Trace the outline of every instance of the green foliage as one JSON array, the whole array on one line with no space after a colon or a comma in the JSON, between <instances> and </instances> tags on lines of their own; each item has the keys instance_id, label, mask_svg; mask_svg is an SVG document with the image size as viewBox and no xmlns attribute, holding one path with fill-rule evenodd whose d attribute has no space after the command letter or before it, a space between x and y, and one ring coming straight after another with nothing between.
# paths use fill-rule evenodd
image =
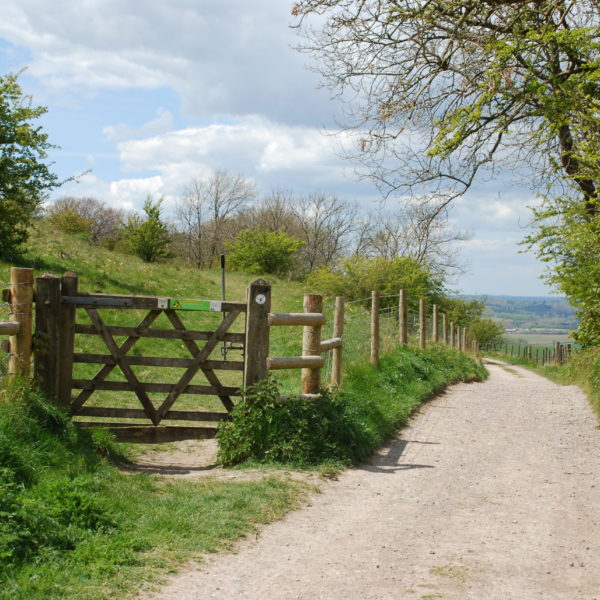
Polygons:
<instances>
[{"instance_id":1,"label":"green foliage","mask_svg":"<svg viewBox=\"0 0 600 600\"><path fill-rule=\"evenodd\" d=\"M526 239L526 243L536 248L539 257L553 266L546 276L548 281L562 291L577 310L580 321L578 329L574 335L576 341L586 347L600 347L600 212L592 217L582 204L569 198L561 197L552 201L548 199L544 207L535 211L537 232ZM596 200L595 205L600 205Z\"/></svg>"},{"instance_id":2,"label":"green foliage","mask_svg":"<svg viewBox=\"0 0 600 600\"><path fill-rule=\"evenodd\" d=\"M454 350L442 346L427 350L399 349L383 358L378 369L366 364L353 366L346 375L343 393L335 394L325 391L319 401L308 401L295 397L282 402L278 400L278 386L272 381L257 386L234 408L232 421L222 424L218 431L219 459L223 464L230 465L249 460L280 463L298 467L314 466L326 463L351 464L364 459L398 427L403 424L418 405L432 394L450 383L484 377L486 372L476 361Z\"/></svg>"},{"instance_id":3,"label":"green foliage","mask_svg":"<svg viewBox=\"0 0 600 600\"><path fill-rule=\"evenodd\" d=\"M264 523L280 517L295 504L302 492L300 485L270 477L254 482L221 482L159 481L146 476L120 474L103 456L115 457L115 443L105 435L93 436L75 426L64 412L24 384L4 390L0 401L0 600L61 600L68 597L86 600L105 600L128 595L143 581L155 580L175 564L201 552L213 552L227 547L231 542L252 530L256 522Z\"/></svg>"},{"instance_id":4,"label":"green foliage","mask_svg":"<svg viewBox=\"0 0 600 600\"><path fill-rule=\"evenodd\" d=\"M130 216L123 229L126 244L132 252L147 262L152 262L173 256L168 249L171 242L171 237L167 227L161 219L161 208L162 198L154 204L150 195L149 195L144 205L145 219L136 214Z\"/></svg>"},{"instance_id":5,"label":"green foliage","mask_svg":"<svg viewBox=\"0 0 600 600\"><path fill-rule=\"evenodd\" d=\"M295 253L303 246L303 242L285 233L272 231L261 228L250 228L244 230L231 242L226 244L229 251L229 260L232 268L252 273L285 275L293 268Z\"/></svg>"},{"instance_id":6,"label":"green foliage","mask_svg":"<svg viewBox=\"0 0 600 600\"><path fill-rule=\"evenodd\" d=\"M89 235L90 229L92 222L91 220L84 217L72 210L64 210L64 211L52 213L49 218L51 224L62 232L69 234L82 234Z\"/></svg>"},{"instance_id":7,"label":"green foliage","mask_svg":"<svg viewBox=\"0 0 600 600\"><path fill-rule=\"evenodd\" d=\"M52 174L44 161L51 146L41 128L31 122L41 117L47 110L43 107L33 106L30 98L24 95L17 81L18 75L12 74L0 78L0 256L8 259L22 253L22 247L28 236L28 228L32 222L48 192L60 185L56 176Z\"/></svg>"},{"instance_id":8,"label":"green foliage","mask_svg":"<svg viewBox=\"0 0 600 600\"><path fill-rule=\"evenodd\" d=\"M469 325L469 334L473 337L481 344L492 343L503 343L504 329L502 325L492 319L486 318L477 320Z\"/></svg>"},{"instance_id":9,"label":"green foliage","mask_svg":"<svg viewBox=\"0 0 600 600\"><path fill-rule=\"evenodd\" d=\"M482 316L485 309L485 301L481 299L470 299L460 298L444 297L438 300L439 310L447 315L448 323L452 321L457 325L463 327L471 327L471 324L479 320Z\"/></svg>"},{"instance_id":10,"label":"green foliage","mask_svg":"<svg viewBox=\"0 0 600 600\"><path fill-rule=\"evenodd\" d=\"M307 285L321 293L331 296L344 296L348 300L371 298L371 290L378 290L383 296L394 294L395 298L383 300L382 305L390 305L397 304L397 295L400 289L408 290L409 302L416 302L420 297L432 299L440 299L443 289L442 281L428 271L414 259L407 257L396 257L389 259L378 257L367 257L358 255L342 259L335 268L321 267L307 277Z\"/></svg>"}]
</instances>

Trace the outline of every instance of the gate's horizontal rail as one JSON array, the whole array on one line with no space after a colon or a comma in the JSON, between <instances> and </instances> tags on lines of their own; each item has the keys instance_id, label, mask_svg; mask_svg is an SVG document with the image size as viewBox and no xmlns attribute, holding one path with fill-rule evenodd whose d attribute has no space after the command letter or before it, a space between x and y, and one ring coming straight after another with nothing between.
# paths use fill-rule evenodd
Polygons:
<instances>
[{"instance_id":1,"label":"gate's horizontal rail","mask_svg":"<svg viewBox=\"0 0 600 600\"><path fill-rule=\"evenodd\" d=\"M195 331L176 329L139 329L135 327L113 326L105 326L105 329L109 334L117 336L130 336L152 338L192 340L208 340L212 336L214 332ZM76 324L74 329L75 333L95 335L100 335L95 326L90 324ZM245 343L245 333L227 333L223 335L223 341L238 343Z\"/></svg>"},{"instance_id":2,"label":"gate's horizontal rail","mask_svg":"<svg viewBox=\"0 0 600 600\"><path fill-rule=\"evenodd\" d=\"M159 305L160 298L152 296L139 296L104 294L89 294L81 293L76 296L62 296L62 302L68 304L73 304L77 307L84 308L96 308L127 309L160 309L163 307ZM247 312L247 304L244 302L235 302L221 301L218 312L227 312L234 311Z\"/></svg>"},{"instance_id":3,"label":"gate's horizontal rail","mask_svg":"<svg viewBox=\"0 0 600 600\"><path fill-rule=\"evenodd\" d=\"M121 418L148 419L146 413L140 409L134 409L110 407L92 407L84 406L74 412L74 416L100 417ZM171 420L204 421L209 422L229 420L231 416L227 413L211 412L171 410L162 419ZM131 423L126 423L123 425L131 425ZM98 424L102 427L102 422Z\"/></svg>"},{"instance_id":4,"label":"gate's horizontal rail","mask_svg":"<svg viewBox=\"0 0 600 600\"><path fill-rule=\"evenodd\" d=\"M205 439L214 438L217 431L216 427L155 426L132 426L128 424L118 423L103 423L93 422L89 423L83 422L78 422L78 425L84 427L90 427L106 429L115 435L116 441L120 442L145 443L161 443L179 441L191 439Z\"/></svg>"},{"instance_id":5,"label":"gate's horizontal rail","mask_svg":"<svg viewBox=\"0 0 600 600\"><path fill-rule=\"evenodd\" d=\"M171 367L178 367L187 368L192 365L194 359L155 357L150 357L132 356L126 355L121 360L126 364L133 366L148 366ZM73 354L73 361L77 363L89 363L109 365L117 365L113 355L80 353ZM243 371L245 363L237 361L206 360L202 362L200 368L204 368L212 370L222 370Z\"/></svg>"},{"instance_id":6,"label":"gate's horizontal rail","mask_svg":"<svg viewBox=\"0 0 600 600\"><path fill-rule=\"evenodd\" d=\"M103 381L95 382L92 380L74 379L72 383L72 388L86 390L91 389L95 390L116 391L133 391L128 381ZM203 385L189 385L181 393L186 394L219 395L242 395L239 387L222 387ZM169 383L144 383L140 382L139 388L148 393L170 393L175 388L175 384Z\"/></svg>"}]
</instances>

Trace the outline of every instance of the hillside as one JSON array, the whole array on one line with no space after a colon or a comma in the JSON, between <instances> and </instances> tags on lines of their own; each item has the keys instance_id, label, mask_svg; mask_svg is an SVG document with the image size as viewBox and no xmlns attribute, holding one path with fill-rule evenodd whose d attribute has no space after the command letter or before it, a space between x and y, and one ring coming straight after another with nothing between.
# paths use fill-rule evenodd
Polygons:
<instances>
[{"instance_id":1,"label":"hillside","mask_svg":"<svg viewBox=\"0 0 600 600\"><path fill-rule=\"evenodd\" d=\"M570 306L565 298L550 297L503 296L461 296L467 298L483 299L486 304L486 315L502 322L506 330L517 330L521 331L528 330L539 333L546 332L569 331L577 328L577 320L574 308Z\"/></svg>"}]
</instances>

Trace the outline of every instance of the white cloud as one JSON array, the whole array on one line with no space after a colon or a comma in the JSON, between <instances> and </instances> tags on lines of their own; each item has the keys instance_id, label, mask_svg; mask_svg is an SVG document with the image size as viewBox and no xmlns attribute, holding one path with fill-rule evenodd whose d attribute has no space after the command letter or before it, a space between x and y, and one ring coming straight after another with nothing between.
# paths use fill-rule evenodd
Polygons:
<instances>
[{"instance_id":1,"label":"white cloud","mask_svg":"<svg viewBox=\"0 0 600 600\"><path fill-rule=\"evenodd\" d=\"M92 0L74 3L70 0L4 0L0 35L12 43L27 48L31 54L29 73L43 81L45 85L72 93L85 90L170 87L180 96L185 114L202 118L207 115L253 113L305 123L329 120L331 109L326 91L315 92L319 78L304 67L305 58L290 47L297 41L295 32L289 28L291 20L289 3L276 0L249 3L245 0L202 0L180 0L134 3L129 0Z\"/></svg>"}]
</instances>

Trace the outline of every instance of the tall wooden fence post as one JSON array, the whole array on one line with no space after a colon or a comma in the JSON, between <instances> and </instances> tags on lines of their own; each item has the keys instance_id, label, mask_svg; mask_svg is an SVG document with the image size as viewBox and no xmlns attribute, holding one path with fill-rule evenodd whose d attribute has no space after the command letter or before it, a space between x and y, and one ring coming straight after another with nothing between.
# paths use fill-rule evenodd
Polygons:
<instances>
[{"instance_id":1,"label":"tall wooden fence post","mask_svg":"<svg viewBox=\"0 0 600 600\"><path fill-rule=\"evenodd\" d=\"M446 313L442 313L442 339L443 343L447 345L448 343L448 328L447 317Z\"/></svg>"},{"instance_id":2,"label":"tall wooden fence post","mask_svg":"<svg viewBox=\"0 0 600 600\"><path fill-rule=\"evenodd\" d=\"M371 363L378 366L379 360L380 332L380 295L378 290L372 290L371 313Z\"/></svg>"},{"instance_id":3,"label":"tall wooden fence post","mask_svg":"<svg viewBox=\"0 0 600 600\"><path fill-rule=\"evenodd\" d=\"M426 348L426 323L427 325L426 316L426 308L425 299L421 298L419 301L419 347L422 349Z\"/></svg>"},{"instance_id":4,"label":"tall wooden fence post","mask_svg":"<svg viewBox=\"0 0 600 600\"><path fill-rule=\"evenodd\" d=\"M36 326L35 343L34 374L39 386L49 398L56 400L58 396L58 375L59 339L59 329L61 305L61 279L51 274L45 274L36 278L36 289L35 302L36 306L35 317Z\"/></svg>"},{"instance_id":5,"label":"tall wooden fence post","mask_svg":"<svg viewBox=\"0 0 600 600\"><path fill-rule=\"evenodd\" d=\"M11 377L19 376L28 377L31 371L32 326L33 278L33 269L12 267L10 271L10 320L19 323L19 332L10 337L10 353L8 367L8 372Z\"/></svg>"},{"instance_id":6,"label":"tall wooden fence post","mask_svg":"<svg viewBox=\"0 0 600 600\"><path fill-rule=\"evenodd\" d=\"M265 378L267 374L267 360L269 353L269 333L268 318L271 308L271 285L263 279L258 279L250 284L247 293L246 336L244 363L244 386L247 387L256 384Z\"/></svg>"},{"instance_id":7,"label":"tall wooden fence post","mask_svg":"<svg viewBox=\"0 0 600 600\"><path fill-rule=\"evenodd\" d=\"M399 293L399 344L402 346L408 346L408 320L407 301L407 297L406 290L402 289Z\"/></svg>"},{"instance_id":8,"label":"tall wooden fence post","mask_svg":"<svg viewBox=\"0 0 600 600\"><path fill-rule=\"evenodd\" d=\"M71 402L72 377L76 311L75 304L60 304L59 311L59 320L58 329L59 335L57 365L57 400L65 406L69 406ZM76 274L72 272L65 272L61 280L61 296L76 296L78 291L78 278Z\"/></svg>"},{"instance_id":9,"label":"tall wooden fence post","mask_svg":"<svg viewBox=\"0 0 600 600\"><path fill-rule=\"evenodd\" d=\"M433 304L432 309L433 309L432 316L432 340L435 344L438 342L438 327L439 329L438 320L438 306L435 304Z\"/></svg>"},{"instance_id":10,"label":"tall wooden fence post","mask_svg":"<svg viewBox=\"0 0 600 600\"><path fill-rule=\"evenodd\" d=\"M455 330L454 323L451 319L450 323L449 332L449 341L450 347L454 348L455 346Z\"/></svg>"},{"instance_id":11,"label":"tall wooden fence post","mask_svg":"<svg viewBox=\"0 0 600 600\"><path fill-rule=\"evenodd\" d=\"M343 339L345 303L344 297L338 296L336 298L334 318L334 322L333 337ZM335 387L339 386L341 382L342 363L343 341L341 346L332 349L332 362L331 385Z\"/></svg>"},{"instance_id":12,"label":"tall wooden fence post","mask_svg":"<svg viewBox=\"0 0 600 600\"><path fill-rule=\"evenodd\" d=\"M313 325L303 327L303 339L302 356L320 356L321 332L321 325ZM302 394L319 394L321 386L320 379L320 367L315 368L303 368L301 371L301 386ZM322 296L317 294L305 294L303 306L305 313L322 313L323 303Z\"/></svg>"}]
</instances>

